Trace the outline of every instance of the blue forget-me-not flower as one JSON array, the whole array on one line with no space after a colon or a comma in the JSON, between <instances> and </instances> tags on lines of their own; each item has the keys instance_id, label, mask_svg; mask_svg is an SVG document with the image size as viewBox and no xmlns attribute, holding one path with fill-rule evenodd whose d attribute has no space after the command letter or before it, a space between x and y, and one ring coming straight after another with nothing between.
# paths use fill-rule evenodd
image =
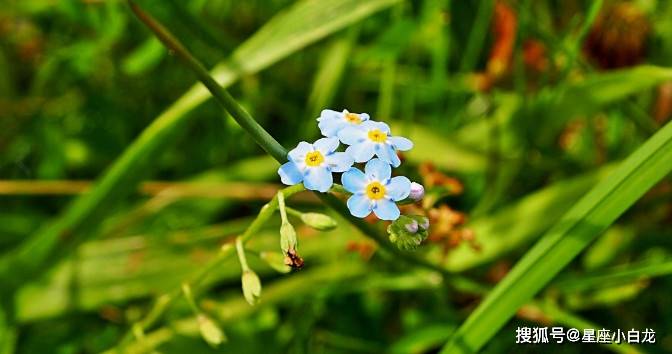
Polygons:
<instances>
[{"instance_id":1,"label":"blue forget-me-not flower","mask_svg":"<svg viewBox=\"0 0 672 354\"><path fill-rule=\"evenodd\" d=\"M335 152L339 145L338 139L334 137L330 138L322 138L311 144L304 141L300 142L297 147L292 150L288 153L289 162L282 165L278 170L282 183L288 185L292 185L303 182L306 189L322 192L327 192L331 187L333 183L333 179L332 172L343 172L348 170L353 164L353 159L349 154L342 152Z\"/></svg>"},{"instance_id":2,"label":"blue forget-me-not flower","mask_svg":"<svg viewBox=\"0 0 672 354\"><path fill-rule=\"evenodd\" d=\"M367 217L372 211L379 219L386 220L396 220L400 215L400 211L395 202L400 201L408 197L411 189L411 183L409 179L403 176L391 177L391 168L388 163L380 159L374 158L366 163L364 172L354 167L351 168L342 175L342 181L344 188L353 194L347 201L347 205L352 215L362 218Z\"/></svg>"},{"instance_id":3,"label":"blue forget-me-not flower","mask_svg":"<svg viewBox=\"0 0 672 354\"><path fill-rule=\"evenodd\" d=\"M319 128L322 134L327 137L336 137L339 131L346 127L353 126L357 126L364 122L369 120L369 115L365 113L352 113L345 110L339 112L332 110L326 109L321 112L320 118L317 118Z\"/></svg>"},{"instance_id":4,"label":"blue forget-me-not flower","mask_svg":"<svg viewBox=\"0 0 672 354\"><path fill-rule=\"evenodd\" d=\"M355 126L346 126L338 132L338 136L341 142L350 146L346 149L346 153L350 154L353 158L355 162L365 162L370 160L375 155L383 161L395 167L399 166L401 162L395 151L407 151L413 147L413 143L409 139L391 135L389 126L384 123L369 120Z\"/></svg>"}]
</instances>

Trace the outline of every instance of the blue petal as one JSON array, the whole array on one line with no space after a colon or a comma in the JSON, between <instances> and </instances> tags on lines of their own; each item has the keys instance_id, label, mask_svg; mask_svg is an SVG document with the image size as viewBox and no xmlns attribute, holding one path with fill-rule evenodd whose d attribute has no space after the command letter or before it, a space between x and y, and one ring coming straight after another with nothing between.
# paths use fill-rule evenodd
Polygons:
<instances>
[{"instance_id":1,"label":"blue petal","mask_svg":"<svg viewBox=\"0 0 672 354\"><path fill-rule=\"evenodd\" d=\"M327 168L323 167L313 167L307 169L304 178L304 185L307 189L322 192L326 192L330 189L333 184L333 177L331 173Z\"/></svg>"},{"instance_id":2,"label":"blue petal","mask_svg":"<svg viewBox=\"0 0 672 354\"><path fill-rule=\"evenodd\" d=\"M333 152L338 148L339 142L338 138L334 137L330 137L332 138L322 138L317 140L313 145L315 149L320 151L323 155L327 155Z\"/></svg>"},{"instance_id":3,"label":"blue petal","mask_svg":"<svg viewBox=\"0 0 672 354\"><path fill-rule=\"evenodd\" d=\"M278 174L280 175L282 183L288 185L293 185L299 183L303 180L303 175L296 165L296 164L290 161L282 165L278 170Z\"/></svg>"},{"instance_id":4,"label":"blue petal","mask_svg":"<svg viewBox=\"0 0 672 354\"><path fill-rule=\"evenodd\" d=\"M373 211L378 218L382 220L387 220L392 221L398 219L400 215L400 211L395 203L387 199L381 199L376 202L376 204L373 208Z\"/></svg>"},{"instance_id":5,"label":"blue petal","mask_svg":"<svg viewBox=\"0 0 672 354\"><path fill-rule=\"evenodd\" d=\"M326 119L319 121L318 126L320 130L321 134L327 137L337 137L338 132L347 124L341 120L331 119Z\"/></svg>"},{"instance_id":6,"label":"blue petal","mask_svg":"<svg viewBox=\"0 0 672 354\"><path fill-rule=\"evenodd\" d=\"M346 126L338 132L338 136L341 142L348 145L353 145L362 142L366 139L366 131L361 128L360 129L361 125L357 126L349 125L346 124Z\"/></svg>"},{"instance_id":7,"label":"blue petal","mask_svg":"<svg viewBox=\"0 0 672 354\"><path fill-rule=\"evenodd\" d=\"M319 121L334 120L340 120L343 114L344 113L328 109L324 109L323 111L322 109L320 116L317 120Z\"/></svg>"},{"instance_id":8,"label":"blue petal","mask_svg":"<svg viewBox=\"0 0 672 354\"><path fill-rule=\"evenodd\" d=\"M396 201L402 200L408 197L410 193L411 185L411 181L406 177L402 176L398 176L392 178L385 187L386 189L386 196Z\"/></svg>"},{"instance_id":9,"label":"blue petal","mask_svg":"<svg viewBox=\"0 0 672 354\"><path fill-rule=\"evenodd\" d=\"M362 171L356 168L352 167L342 175L341 180L344 188L351 193L362 193L367 183L366 177Z\"/></svg>"},{"instance_id":10,"label":"blue petal","mask_svg":"<svg viewBox=\"0 0 672 354\"><path fill-rule=\"evenodd\" d=\"M390 128L386 123L369 120L367 121L360 123L360 127L364 128L366 131L374 129L377 129L387 134L391 133L390 132Z\"/></svg>"},{"instance_id":11,"label":"blue petal","mask_svg":"<svg viewBox=\"0 0 672 354\"><path fill-rule=\"evenodd\" d=\"M361 120L363 121L361 122L368 121L370 118L369 114L365 113L360 113L359 115Z\"/></svg>"},{"instance_id":12,"label":"blue petal","mask_svg":"<svg viewBox=\"0 0 672 354\"><path fill-rule=\"evenodd\" d=\"M337 152L326 157L327 163L331 169L332 172L342 172L346 171L351 167L354 162L353 158L348 154L344 152Z\"/></svg>"},{"instance_id":13,"label":"blue petal","mask_svg":"<svg viewBox=\"0 0 672 354\"><path fill-rule=\"evenodd\" d=\"M394 149L392 145L386 144L378 144L376 151L376 155L383 161L390 164L394 167L398 167L401 163L401 162Z\"/></svg>"},{"instance_id":14,"label":"blue petal","mask_svg":"<svg viewBox=\"0 0 672 354\"><path fill-rule=\"evenodd\" d=\"M352 215L360 218L364 218L370 214L372 208L371 201L362 194L353 194L347 201L347 205Z\"/></svg>"},{"instance_id":15,"label":"blue petal","mask_svg":"<svg viewBox=\"0 0 672 354\"><path fill-rule=\"evenodd\" d=\"M397 150L401 151L405 151L409 150L413 148L413 144L411 140L408 139L403 137L393 136L394 137L389 137L388 140L391 144L393 144L396 149Z\"/></svg>"},{"instance_id":16,"label":"blue petal","mask_svg":"<svg viewBox=\"0 0 672 354\"><path fill-rule=\"evenodd\" d=\"M370 160L373 156L375 151L374 150L375 143L368 141L363 142L350 146L346 149L346 153L352 156L355 162L365 162Z\"/></svg>"},{"instance_id":17,"label":"blue petal","mask_svg":"<svg viewBox=\"0 0 672 354\"><path fill-rule=\"evenodd\" d=\"M304 162L305 159L305 155L309 152L313 150L313 149L312 145L304 141L301 141L297 146L297 147L291 150L288 154L289 159L290 159L295 162L300 163Z\"/></svg>"},{"instance_id":18,"label":"blue petal","mask_svg":"<svg viewBox=\"0 0 672 354\"><path fill-rule=\"evenodd\" d=\"M391 169L389 164L379 159L372 159L366 163L365 168L365 173L367 178L379 181L384 181L390 178L391 174Z\"/></svg>"}]
</instances>

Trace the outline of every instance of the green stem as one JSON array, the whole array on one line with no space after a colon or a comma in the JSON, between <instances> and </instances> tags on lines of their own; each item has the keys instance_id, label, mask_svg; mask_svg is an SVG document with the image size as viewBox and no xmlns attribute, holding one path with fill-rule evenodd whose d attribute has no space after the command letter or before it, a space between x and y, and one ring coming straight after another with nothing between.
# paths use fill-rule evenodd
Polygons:
<instances>
[{"instance_id":1,"label":"green stem","mask_svg":"<svg viewBox=\"0 0 672 354\"><path fill-rule=\"evenodd\" d=\"M157 298L152 307L145 317L133 325L131 330L126 333L118 346L117 352L123 353L126 346L133 340L135 329L143 332L150 328L160 319L163 314L183 292L183 284L182 288L178 288ZM198 271L185 285L197 291L202 287L205 279L211 272L219 267L233 255L234 249L231 244L225 244L214 258L205 266ZM260 231L261 229L272 216L277 208L278 204L277 196L263 206L253 222L248 227L240 237L236 238L243 244ZM283 197L287 198L297 193L305 190L303 185L293 185L282 190Z\"/></svg>"},{"instance_id":2,"label":"green stem","mask_svg":"<svg viewBox=\"0 0 672 354\"><path fill-rule=\"evenodd\" d=\"M303 214L304 213L300 211L289 207L286 207L286 212L293 216L298 217L300 218Z\"/></svg>"},{"instance_id":3,"label":"green stem","mask_svg":"<svg viewBox=\"0 0 672 354\"><path fill-rule=\"evenodd\" d=\"M243 272L250 271L250 268L247 262L243 245L242 239L239 237L237 238L236 239L236 248L238 256L239 261L241 265L241 268Z\"/></svg>"},{"instance_id":4,"label":"green stem","mask_svg":"<svg viewBox=\"0 0 672 354\"><path fill-rule=\"evenodd\" d=\"M283 224L288 222L286 210L283 193L281 191L277 193L278 206L281 216L281 220Z\"/></svg>"},{"instance_id":5,"label":"green stem","mask_svg":"<svg viewBox=\"0 0 672 354\"><path fill-rule=\"evenodd\" d=\"M183 283L182 286L182 293L187 302L194 313L197 316L201 314L201 312L196 303L193 297L193 292L192 294L191 286L187 283Z\"/></svg>"},{"instance_id":6,"label":"green stem","mask_svg":"<svg viewBox=\"0 0 672 354\"><path fill-rule=\"evenodd\" d=\"M225 110L229 112L236 122L251 135L256 142L268 153L281 163L287 159L287 151L262 127L251 116L243 107L239 105L233 97L213 78L205 67L162 25L152 17L141 9L134 1L129 0L130 7L137 16L147 27L151 29L161 42L173 52L196 74L198 78L207 88Z\"/></svg>"}]
</instances>

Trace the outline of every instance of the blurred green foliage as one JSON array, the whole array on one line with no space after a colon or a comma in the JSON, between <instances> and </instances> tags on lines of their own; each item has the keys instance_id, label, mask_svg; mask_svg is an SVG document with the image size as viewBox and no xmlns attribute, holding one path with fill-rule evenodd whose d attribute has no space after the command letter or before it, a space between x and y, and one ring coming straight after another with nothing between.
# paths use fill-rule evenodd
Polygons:
<instances>
[{"instance_id":1,"label":"blurred green foliage","mask_svg":"<svg viewBox=\"0 0 672 354\"><path fill-rule=\"evenodd\" d=\"M286 148L318 137L315 119L323 107L368 112L416 142L401 172L427 186L426 211L432 222L428 239L415 253L455 275L454 279L420 267L410 267L376 247L365 235L331 212L339 227L329 232L310 230L293 215L306 268L286 275L267 264L268 252L279 252L280 215L276 215L246 244L248 264L261 277L263 288L258 306L249 307L240 290L241 267L232 257L208 273L192 304L179 297L148 331L133 331L161 294L170 294L217 257L220 247L244 232L263 204L274 196L277 164L195 83L194 75L159 43L120 0L5 0L0 8L0 283L0 353L92 353L115 349L130 332L127 352L340 353L433 353L448 341L488 291L524 253L592 188L596 186L672 117L672 3L661 0L616 1L284 0L139 1L210 68L214 76ZM671 282L672 182L668 177L654 187L578 257L483 348L485 353L582 352L672 352ZM552 326L657 330L655 346L516 346L516 326ZM90 194L77 198L69 187L44 192L41 181L102 180ZM286 202L298 210L331 213L315 199L301 193ZM151 180L173 182L164 192L135 193L137 182ZM213 339L213 323L226 333L226 343L211 347L200 335L198 322ZM178 182L209 187L206 193L196 193ZM33 189L18 191L16 181L32 182ZM213 322L205 322L194 313L194 307ZM458 285L466 278L481 286Z\"/></svg>"}]
</instances>

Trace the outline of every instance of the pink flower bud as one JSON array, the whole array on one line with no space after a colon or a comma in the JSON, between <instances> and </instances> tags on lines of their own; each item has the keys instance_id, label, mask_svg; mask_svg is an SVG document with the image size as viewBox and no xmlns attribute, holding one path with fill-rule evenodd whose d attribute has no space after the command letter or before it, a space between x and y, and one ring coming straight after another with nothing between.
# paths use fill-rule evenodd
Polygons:
<instances>
[{"instance_id":1,"label":"pink flower bud","mask_svg":"<svg viewBox=\"0 0 672 354\"><path fill-rule=\"evenodd\" d=\"M423 185L420 184L415 182L412 182L410 191L409 198L415 201L419 201L423 199L425 193Z\"/></svg>"}]
</instances>

